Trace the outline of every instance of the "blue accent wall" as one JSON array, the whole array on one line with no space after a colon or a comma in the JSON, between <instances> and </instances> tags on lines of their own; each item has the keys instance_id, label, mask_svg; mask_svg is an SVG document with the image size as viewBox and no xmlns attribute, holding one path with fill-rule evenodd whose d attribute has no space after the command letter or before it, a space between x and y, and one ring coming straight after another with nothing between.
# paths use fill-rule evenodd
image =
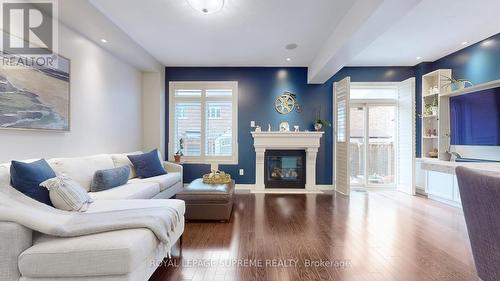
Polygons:
<instances>
[{"instance_id":1,"label":"blue accent wall","mask_svg":"<svg viewBox=\"0 0 500 281\"><path fill-rule=\"evenodd\" d=\"M285 121L289 122L291 126L299 125L301 129L313 130L313 122L317 112L321 110L321 117L331 121L333 102L332 94L334 81L338 81L346 76L351 76L353 82L386 81L402 81L414 75L413 67L348 67L343 69L324 84L307 84L307 67L289 67L285 68L275 67L166 67L166 80L167 86L170 81L238 81L239 93L238 117L239 123L238 139L239 143L239 165L220 165L220 169L230 173L238 184L253 184L255 177L255 153L250 132L250 121L254 121L266 131L269 122L273 130L277 130L280 122ZM325 134L321 140L321 145L317 159L317 172L316 179L318 184L332 184L332 145L333 132L331 127L326 129ZM303 109L302 113L293 112L286 115L279 114L274 107L274 102L277 96L286 90L295 93ZM184 164L184 181L189 182L210 170L210 165ZM245 169L245 175L239 177L239 169ZM167 100L167 118L168 122L168 97Z\"/></svg>"},{"instance_id":2,"label":"blue accent wall","mask_svg":"<svg viewBox=\"0 0 500 281\"><path fill-rule=\"evenodd\" d=\"M454 78L468 80L475 85L484 83L495 80L500 79L500 33L453 53L433 62L422 63L415 66L416 84L416 96L417 114L421 114L422 110L421 105L421 81L422 75L438 69L451 69ZM417 157L421 157L421 121L418 117L416 130L417 140Z\"/></svg>"},{"instance_id":3,"label":"blue accent wall","mask_svg":"<svg viewBox=\"0 0 500 281\"><path fill-rule=\"evenodd\" d=\"M432 70L441 69L452 69L452 73L455 78L465 79L470 81L474 84L480 84L495 80L500 79L500 33L493 36L468 47L444 57L432 63Z\"/></svg>"}]
</instances>

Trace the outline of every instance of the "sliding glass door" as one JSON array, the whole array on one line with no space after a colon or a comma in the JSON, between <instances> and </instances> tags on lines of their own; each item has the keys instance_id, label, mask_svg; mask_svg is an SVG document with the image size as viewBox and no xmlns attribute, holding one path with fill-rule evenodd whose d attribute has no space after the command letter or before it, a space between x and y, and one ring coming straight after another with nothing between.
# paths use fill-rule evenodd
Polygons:
<instances>
[{"instance_id":1,"label":"sliding glass door","mask_svg":"<svg viewBox=\"0 0 500 281\"><path fill-rule=\"evenodd\" d=\"M350 169L351 173L350 182L351 186L364 186L366 177L366 159L365 155L366 133L366 126L365 117L366 109L364 105L351 105L350 112Z\"/></svg>"},{"instance_id":2,"label":"sliding glass door","mask_svg":"<svg viewBox=\"0 0 500 281\"><path fill-rule=\"evenodd\" d=\"M395 182L396 144L396 107L393 105L368 105L368 136L367 159L367 185L375 185L394 186Z\"/></svg>"},{"instance_id":3,"label":"sliding glass door","mask_svg":"<svg viewBox=\"0 0 500 281\"><path fill-rule=\"evenodd\" d=\"M395 183L396 159L396 106L392 105L354 104L351 103L350 115L351 113L350 124L351 133L350 140L350 154L351 186L365 186L369 187L380 186L386 186L393 187Z\"/></svg>"},{"instance_id":4,"label":"sliding glass door","mask_svg":"<svg viewBox=\"0 0 500 281\"><path fill-rule=\"evenodd\" d=\"M350 183L352 187L395 187L396 179L396 136L397 102L395 98L397 95L397 89L393 87L370 89L364 87L360 89L353 88L351 97L350 120Z\"/></svg>"}]
</instances>

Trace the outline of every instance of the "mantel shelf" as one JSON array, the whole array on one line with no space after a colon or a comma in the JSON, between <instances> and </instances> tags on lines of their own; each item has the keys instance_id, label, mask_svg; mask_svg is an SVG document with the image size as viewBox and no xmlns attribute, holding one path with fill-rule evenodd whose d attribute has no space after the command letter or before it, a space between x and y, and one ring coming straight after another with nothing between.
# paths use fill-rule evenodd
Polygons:
<instances>
[{"instance_id":1,"label":"mantel shelf","mask_svg":"<svg viewBox=\"0 0 500 281\"><path fill-rule=\"evenodd\" d=\"M325 133L321 131L318 132L316 131L307 131L296 132L292 131L288 132L270 131L264 131L258 132L252 131L251 134L252 134L254 138L259 137L299 137L304 138L302 137L320 138Z\"/></svg>"}]
</instances>

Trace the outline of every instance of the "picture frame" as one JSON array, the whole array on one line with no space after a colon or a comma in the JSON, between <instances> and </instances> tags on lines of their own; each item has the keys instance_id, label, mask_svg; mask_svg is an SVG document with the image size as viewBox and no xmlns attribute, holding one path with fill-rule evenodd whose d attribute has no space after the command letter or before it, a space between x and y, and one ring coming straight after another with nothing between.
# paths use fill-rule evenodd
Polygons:
<instances>
[{"instance_id":1,"label":"picture frame","mask_svg":"<svg viewBox=\"0 0 500 281\"><path fill-rule=\"evenodd\" d=\"M59 54L54 54L55 60L57 60L56 68L19 66L13 67L0 67L0 130L18 130L35 131L58 132L70 132L71 128L71 60ZM0 54L2 57L6 54Z\"/></svg>"}]
</instances>

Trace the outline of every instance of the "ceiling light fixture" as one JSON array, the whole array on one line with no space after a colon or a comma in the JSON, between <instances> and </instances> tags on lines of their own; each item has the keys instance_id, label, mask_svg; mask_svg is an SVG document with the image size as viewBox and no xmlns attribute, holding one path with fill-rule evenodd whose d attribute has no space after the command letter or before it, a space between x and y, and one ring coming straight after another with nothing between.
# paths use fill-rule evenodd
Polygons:
<instances>
[{"instance_id":1,"label":"ceiling light fixture","mask_svg":"<svg viewBox=\"0 0 500 281\"><path fill-rule=\"evenodd\" d=\"M224 7L224 0L186 0L187 3L194 9L204 14L210 14L218 12Z\"/></svg>"},{"instance_id":2,"label":"ceiling light fixture","mask_svg":"<svg viewBox=\"0 0 500 281\"><path fill-rule=\"evenodd\" d=\"M467 45L468 43L469 42L465 41L460 44L462 45Z\"/></svg>"},{"instance_id":3,"label":"ceiling light fixture","mask_svg":"<svg viewBox=\"0 0 500 281\"><path fill-rule=\"evenodd\" d=\"M286 61L291 61L291 59L292 58L288 57L287 56Z\"/></svg>"},{"instance_id":4,"label":"ceiling light fixture","mask_svg":"<svg viewBox=\"0 0 500 281\"><path fill-rule=\"evenodd\" d=\"M417 60L421 60L423 58L421 56L417 56L416 58Z\"/></svg>"},{"instance_id":5,"label":"ceiling light fixture","mask_svg":"<svg viewBox=\"0 0 500 281\"><path fill-rule=\"evenodd\" d=\"M108 41L105 39L101 39L99 40L103 43L107 43Z\"/></svg>"}]
</instances>

